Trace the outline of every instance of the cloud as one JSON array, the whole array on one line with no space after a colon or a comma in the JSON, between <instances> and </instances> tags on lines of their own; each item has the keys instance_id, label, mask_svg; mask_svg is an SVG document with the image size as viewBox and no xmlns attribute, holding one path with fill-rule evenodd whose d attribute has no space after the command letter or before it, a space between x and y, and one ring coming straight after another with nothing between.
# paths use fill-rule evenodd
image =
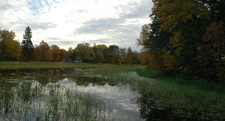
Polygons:
<instances>
[{"instance_id":1,"label":"cloud","mask_svg":"<svg viewBox=\"0 0 225 121\"><path fill-rule=\"evenodd\" d=\"M94 43L99 44L106 44L111 43L111 40L109 39L99 39L95 40L87 40L89 43L94 44Z\"/></svg>"},{"instance_id":2,"label":"cloud","mask_svg":"<svg viewBox=\"0 0 225 121\"><path fill-rule=\"evenodd\" d=\"M46 30L50 28L54 28L58 26L57 25L53 23L47 22L42 22L44 23L38 22L29 22L31 23L26 23L26 25L31 27L31 28L35 30L39 29Z\"/></svg>"},{"instance_id":3,"label":"cloud","mask_svg":"<svg viewBox=\"0 0 225 121\"><path fill-rule=\"evenodd\" d=\"M47 43L53 43L55 42L61 45L60 47L64 47L77 46L74 44L87 42L94 43L99 43L108 45L111 44L116 44L122 47L127 47L131 46L138 50L135 44L141 30L142 25L150 22L149 17L148 17L151 12L152 2L149 0L17 0L19 1L11 0L0 0L0 13L1 17L0 26L1 29L5 29L13 30L16 34L17 40L22 38L26 27L29 26L31 27L33 34L32 40L34 44L38 44L42 40L46 40Z\"/></svg>"},{"instance_id":4,"label":"cloud","mask_svg":"<svg viewBox=\"0 0 225 121\"><path fill-rule=\"evenodd\" d=\"M69 45L67 44L71 45L75 43L74 41L50 41L48 42L47 42L50 46L53 45L61 46L62 45Z\"/></svg>"},{"instance_id":5,"label":"cloud","mask_svg":"<svg viewBox=\"0 0 225 121\"><path fill-rule=\"evenodd\" d=\"M52 37L50 37L46 39L50 40L62 40L62 38Z\"/></svg>"},{"instance_id":6,"label":"cloud","mask_svg":"<svg viewBox=\"0 0 225 121\"><path fill-rule=\"evenodd\" d=\"M119 27L119 24L124 23L122 22L123 20L121 19L108 18L106 19L101 19L91 20L84 23L84 26L74 31L77 32L79 34L88 34L92 33L97 34L107 33L108 31L112 31Z\"/></svg>"}]
</instances>

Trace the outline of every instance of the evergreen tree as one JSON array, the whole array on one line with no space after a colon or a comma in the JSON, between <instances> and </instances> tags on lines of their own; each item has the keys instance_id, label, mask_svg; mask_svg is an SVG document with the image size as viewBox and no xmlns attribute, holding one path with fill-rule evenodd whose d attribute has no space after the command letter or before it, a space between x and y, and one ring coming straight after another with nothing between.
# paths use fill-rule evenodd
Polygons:
<instances>
[{"instance_id":1,"label":"evergreen tree","mask_svg":"<svg viewBox=\"0 0 225 121\"><path fill-rule=\"evenodd\" d=\"M31 40L32 37L32 33L30 27L28 26L25 31L25 32L22 43L21 44L23 50L22 53L24 57L25 62L26 61L29 61L33 56L34 51L34 47Z\"/></svg>"}]
</instances>

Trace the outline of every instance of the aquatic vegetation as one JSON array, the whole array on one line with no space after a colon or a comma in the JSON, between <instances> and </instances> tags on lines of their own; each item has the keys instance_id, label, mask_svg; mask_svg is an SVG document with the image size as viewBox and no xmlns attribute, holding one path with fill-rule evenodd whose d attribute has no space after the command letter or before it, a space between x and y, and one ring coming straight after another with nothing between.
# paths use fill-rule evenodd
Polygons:
<instances>
[{"instance_id":1,"label":"aquatic vegetation","mask_svg":"<svg viewBox=\"0 0 225 121\"><path fill-rule=\"evenodd\" d=\"M67 120L94 121L105 120L104 116L106 110L105 106L103 102L92 95L88 94L83 94L75 91L71 91L70 88L64 88L59 85L55 84L51 84L45 87L41 85L37 83L34 85L22 84L15 88L13 94L10 95L15 98L9 98L8 92L6 89L5 100L1 100L1 111L0 116L2 119L13 120ZM31 86L27 88L23 86Z\"/></svg>"}]
</instances>

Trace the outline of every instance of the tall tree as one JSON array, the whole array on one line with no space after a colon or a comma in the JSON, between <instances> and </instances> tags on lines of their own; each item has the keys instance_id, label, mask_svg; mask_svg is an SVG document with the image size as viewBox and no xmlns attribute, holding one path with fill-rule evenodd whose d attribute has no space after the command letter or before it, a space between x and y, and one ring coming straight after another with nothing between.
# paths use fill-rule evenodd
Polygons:
<instances>
[{"instance_id":1,"label":"tall tree","mask_svg":"<svg viewBox=\"0 0 225 121\"><path fill-rule=\"evenodd\" d=\"M22 44L21 42L22 51L25 61L29 61L33 56L34 51L34 47L32 41L31 42L32 34L30 27L28 26L25 30L25 34L22 36L24 36L23 39Z\"/></svg>"}]
</instances>

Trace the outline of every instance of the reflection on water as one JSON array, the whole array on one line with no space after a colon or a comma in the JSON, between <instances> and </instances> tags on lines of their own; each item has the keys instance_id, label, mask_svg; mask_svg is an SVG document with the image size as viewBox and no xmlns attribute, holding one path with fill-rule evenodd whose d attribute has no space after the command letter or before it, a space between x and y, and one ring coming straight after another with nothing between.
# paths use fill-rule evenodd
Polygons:
<instances>
[{"instance_id":1,"label":"reflection on water","mask_svg":"<svg viewBox=\"0 0 225 121\"><path fill-rule=\"evenodd\" d=\"M130 87L127 85L117 85L113 86L106 83L103 77L95 76L89 76L84 74L76 75L71 76L71 72L85 71L85 69L81 69L77 68L74 69L68 68L64 69L28 69L6 70L0 70L0 120L10 120L9 117L11 117L11 120L33 120L40 119L37 117L47 117L43 120L52 120L56 119L54 114L60 114L59 119L64 119L64 117L70 117L71 113L64 113L67 112L76 112L76 114L82 113L81 109L79 109L78 113L65 106L64 107L64 103L70 107L75 104L67 100L74 99L73 100L80 99L80 102L87 100L86 98L84 99L80 95L75 99L71 96L64 97L69 93L67 90L68 88L71 93L76 92L82 94L89 94L103 101L106 109L102 109L98 112L105 111L104 116L105 120L110 120L141 121L145 119L140 118L140 116L138 105L136 103L136 93L130 90ZM44 111L47 106L49 106L53 108L46 111ZM87 112L84 117L90 117ZM27 116L23 118L18 118L23 115ZM54 113L54 110L59 110L58 112ZM49 101L51 105L48 105L47 101ZM96 102L94 105L100 106ZM61 108L57 109L59 104ZM46 113L43 115L41 112L45 112ZM56 94L57 90L60 94ZM56 95L60 98L56 98L55 95ZM54 88L48 88L52 86ZM82 103L82 104L86 105L86 103ZM86 107L84 111L86 112ZM92 112L90 115L94 114ZM91 108L89 107L87 110Z\"/></svg>"}]
</instances>

